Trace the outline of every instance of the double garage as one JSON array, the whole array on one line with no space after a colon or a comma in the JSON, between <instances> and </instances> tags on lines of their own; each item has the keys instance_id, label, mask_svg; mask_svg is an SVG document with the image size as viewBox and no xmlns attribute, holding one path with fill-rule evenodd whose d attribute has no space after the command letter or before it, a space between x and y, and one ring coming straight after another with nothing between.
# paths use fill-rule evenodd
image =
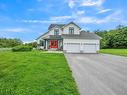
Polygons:
<instances>
[{"instance_id":1,"label":"double garage","mask_svg":"<svg viewBox=\"0 0 127 95\"><path fill-rule=\"evenodd\" d=\"M98 40L92 40L78 39L64 39L63 42L63 50L68 53L97 53L99 51L100 47L100 41Z\"/></svg>"}]
</instances>

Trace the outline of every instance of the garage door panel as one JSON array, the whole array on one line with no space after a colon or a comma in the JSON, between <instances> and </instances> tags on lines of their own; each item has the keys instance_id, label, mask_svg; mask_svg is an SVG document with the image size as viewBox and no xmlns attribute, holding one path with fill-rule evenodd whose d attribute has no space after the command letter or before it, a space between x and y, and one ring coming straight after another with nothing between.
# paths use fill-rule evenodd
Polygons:
<instances>
[{"instance_id":1,"label":"garage door panel","mask_svg":"<svg viewBox=\"0 0 127 95\"><path fill-rule=\"evenodd\" d=\"M71 43L64 43L64 50L66 50L66 52L71 53L97 53L98 47L99 45L95 43L73 43L69 42Z\"/></svg>"},{"instance_id":2,"label":"garage door panel","mask_svg":"<svg viewBox=\"0 0 127 95\"><path fill-rule=\"evenodd\" d=\"M83 52L86 53L96 53L96 44L84 44L83 47Z\"/></svg>"},{"instance_id":3,"label":"garage door panel","mask_svg":"<svg viewBox=\"0 0 127 95\"><path fill-rule=\"evenodd\" d=\"M80 43L68 43L67 42L66 47L67 52L72 53L79 53L80 51Z\"/></svg>"}]
</instances>

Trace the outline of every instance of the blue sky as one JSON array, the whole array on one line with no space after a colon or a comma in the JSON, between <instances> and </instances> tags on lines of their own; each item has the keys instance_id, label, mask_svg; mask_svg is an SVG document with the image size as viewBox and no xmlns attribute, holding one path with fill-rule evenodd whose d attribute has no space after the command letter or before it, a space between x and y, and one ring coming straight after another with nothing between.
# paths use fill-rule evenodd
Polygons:
<instances>
[{"instance_id":1,"label":"blue sky","mask_svg":"<svg viewBox=\"0 0 127 95\"><path fill-rule=\"evenodd\" d=\"M120 24L123 25L127 26L127 11L126 13L127 5L127 0L0 0L0 37L15 38L19 38L24 41L27 42L32 41L42 34L47 31L48 26L52 23L68 23L71 21L73 21L79 25L82 29L86 30L90 30L92 31L98 29L103 29L101 30L108 29L113 29Z\"/></svg>"}]
</instances>

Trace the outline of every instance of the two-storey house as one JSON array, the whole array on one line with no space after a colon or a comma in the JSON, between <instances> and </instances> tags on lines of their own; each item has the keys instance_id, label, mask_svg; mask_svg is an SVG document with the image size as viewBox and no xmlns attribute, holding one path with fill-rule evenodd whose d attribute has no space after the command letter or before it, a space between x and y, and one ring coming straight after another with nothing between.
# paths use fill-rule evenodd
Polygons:
<instances>
[{"instance_id":1,"label":"two-storey house","mask_svg":"<svg viewBox=\"0 0 127 95\"><path fill-rule=\"evenodd\" d=\"M73 22L71 22L67 24L51 24L48 29L48 32L45 33L36 39L38 44L41 46L44 46L44 49L49 50L63 50L64 52L77 53L97 53L98 50L99 52L100 46L100 41L101 37L100 37L94 33L87 32L83 30L81 30L81 28Z\"/></svg>"}]
</instances>

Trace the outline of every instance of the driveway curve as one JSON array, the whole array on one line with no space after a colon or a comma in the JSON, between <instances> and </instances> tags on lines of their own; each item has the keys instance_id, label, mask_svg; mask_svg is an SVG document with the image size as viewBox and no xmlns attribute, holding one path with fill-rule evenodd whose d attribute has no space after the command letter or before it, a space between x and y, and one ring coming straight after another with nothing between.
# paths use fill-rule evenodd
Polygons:
<instances>
[{"instance_id":1,"label":"driveway curve","mask_svg":"<svg viewBox=\"0 0 127 95\"><path fill-rule=\"evenodd\" d=\"M81 95L127 95L127 57L118 56L105 54L65 54L65 58L66 57L70 67L73 73L73 75L77 84L79 91Z\"/></svg>"}]
</instances>

